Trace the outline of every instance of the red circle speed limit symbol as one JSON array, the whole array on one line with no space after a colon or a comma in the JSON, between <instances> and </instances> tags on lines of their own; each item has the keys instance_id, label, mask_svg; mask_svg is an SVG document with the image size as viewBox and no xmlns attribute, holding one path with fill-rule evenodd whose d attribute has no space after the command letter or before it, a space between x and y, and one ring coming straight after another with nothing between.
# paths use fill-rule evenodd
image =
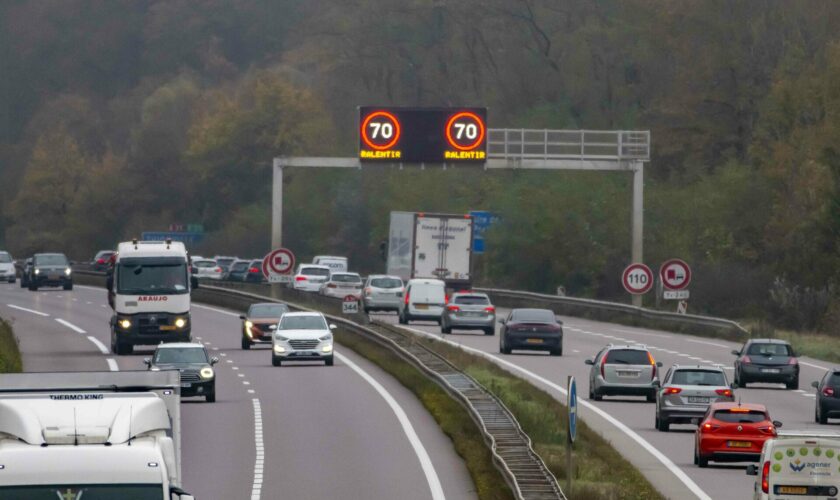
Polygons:
<instances>
[{"instance_id":1,"label":"red circle speed limit symbol","mask_svg":"<svg viewBox=\"0 0 840 500\"><path fill-rule=\"evenodd\" d=\"M374 150L386 150L392 148L399 140L401 133L401 128L400 123L394 114L386 111L377 111L368 115L362 122L360 131L363 142L369 147Z\"/></svg>"},{"instance_id":2,"label":"red circle speed limit symbol","mask_svg":"<svg viewBox=\"0 0 840 500\"><path fill-rule=\"evenodd\" d=\"M684 261L680 259L671 259L662 264L660 268L660 278L664 287L670 290L681 290L687 287L691 280L691 271L689 265Z\"/></svg>"},{"instance_id":3,"label":"red circle speed limit symbol","mask_svg":"<svg viewBox=\"0 0 840 500\"><path fill-rule=\"evenodd\" d=\"M476 148L482 144L484 140L486 131L483 119L476 114L467 111L454 114L447 122L446 127L446 137L448 142L452 147L462 151L470 151Z\"/></svg>"},{"instance_id":4,"label":"red circle speed limit symbol","mask_svg":"<svg viewBox=\"0 0 840 500\"><path fill-rule=\"evenodd\" d=\"M644 264L639 263L635 263L628 266L624 271L622 275L622 283L627 292L635 295L639 294L643 294L649 291L653 284L653 274L649 267Z\"/></svg>"}]
</instances>

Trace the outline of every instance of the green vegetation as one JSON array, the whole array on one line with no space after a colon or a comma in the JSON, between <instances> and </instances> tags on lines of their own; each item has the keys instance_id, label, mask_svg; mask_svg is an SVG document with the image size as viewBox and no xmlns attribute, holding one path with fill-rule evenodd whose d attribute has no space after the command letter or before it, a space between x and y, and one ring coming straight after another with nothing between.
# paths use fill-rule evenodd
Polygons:
<instances>
[{"instance_id":1,"label":"green vegetation","mask_svg":"<svg viewBox=\"0 0 840 500\"><path fill-rule=\"evenodd\" d=\"M457 453L463 458L475 485L478 497L483 500L508 499L513 497L503 478L493 464L491 454L484 442L481 432L462 406L450 397L447 393L418 370L395 356L393 352L371 341L354 334L349 334L339 329L336 334L336 341L358 353L379 366L393 376L414 393L438 423L445 434L450 437Z\"/></svg>"},{"instance_id":2,"label":"green vegetation","mask_svg":"<svg viewBox=\"0 0 840 500\"><path fill-rule=\"evenodd\" d=\"M559 3L553 0L465 0L461 1L317 0L162 2L67 0L46 5L39 0L0 1L0 187L0 245L19 256L47 248L63 250L79 261L145 230L165 230L171 224L203 223L208 237L195 252L262 256L269 249L271 158L282 155L351 156L356 152L356 105L486 105L491 127L639 129L652 132L653 152L645 174L645 261L652 266L678 256L693 265L690 312L770 321L780 327L840 335L840 252L840 152L837 148L840 62L840 4L830 0L803 2L663 2L655 0L613 0ZM562 284L572 296L627 300L618 279L629 258L630 178L620 173L544 172L366 168L362 171L290 170L286 172L284 242L303 260L320 253L346 254L360 273L382 271L377 248L386 235L389 210L460 212L477 208L498 211L504 221L487 234L487 252L479 263L482 283L549 293Z\"/></svg>"},{"instance_id":3,"label":"green vegetation","mask_svg":"<svg viewBox=\"0 0 840 500\"><path fill-rule=\"evenodd\" d=\"M0 373L14 373L22 371L22 360L17 339L14 334L11 324L0 317Z\"/></svg>"},{"instance_id":4,"label":"green vegetation","mask_svg":"<svg viewBox=\"0 0 840 500\"><path fill-rule=\"evenodd\" d=\"M813 332L799 332L782 329L777 329L767 322L761 322L750 325L754 338L777 338L789 341L798 355L811 357L815 359L840 364L840 339L834 336Z\"/></svg>"}]
</instances>

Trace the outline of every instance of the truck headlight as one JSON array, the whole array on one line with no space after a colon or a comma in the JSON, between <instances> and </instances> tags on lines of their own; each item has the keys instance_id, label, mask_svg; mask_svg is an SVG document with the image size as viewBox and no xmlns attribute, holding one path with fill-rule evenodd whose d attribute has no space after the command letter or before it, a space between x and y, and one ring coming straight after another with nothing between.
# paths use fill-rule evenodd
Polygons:
<instances>
[{"instance_id":1,"label":"truck headlight","mask_svg":"<svg viewBox=\"0 0 840 500\"><path fill-rule=\"evenodd\" d=\"M205 367L201 369L199 373L202 379L208 379L213 378L214 374L214 370L209 367Z\"/></svg>"},{"instance_id":2,"label":"truck headlight","mask_svg":"<svg viewBox=\"0 0 840 500\"><path fill-rule=\"evenodd\" d=\"M186 324L186 320L182 318L177 318L174 323L177 328L183 328Z\"/></svg>"},{"instance_id":3,"label":"truck headlight","mask_svg":"<svg viewBox=\"0 0 840 500\"><path fill-rule=\"evenodd\" d=\"M322 347L322 351L323 353L327 353L332 352L333 347L332 344L329 344Z\"/></svg>"},{"instance_id":4,"label":"truck headlight","mask_svg":"<svg viewBox=\"0 0 840 500\"><path fill-rule=\"evenodd\" d=\"M119 325L124 329L127 329L131 327L131 321L127 319L123 319L119 321Z\"/></svg>"},{"instance_id":5,"label":"truck headlight","mask_svg":"<svg viewBox=\"0 0 840 500\"><path fill-rule=\"evenodd\" d=\"M285 347L278 345L275 344L273 347L274 352L277 353L282 353L286 352L286 351Z\"/></svg>"},{"instance_id":6,"label":"truck headlight","mask_svg":"<svg viewBox=\"0 0 840 500\"><path fill-rule=\"evenodd\" d=\"M40 270L36 268L34 271L34 274L38 275L39 273L40 275Z\"/></svg>"},{"instance_id":7,"label":"truck headlight","mask_svg":"<svg viewBox=\"0 0 840 500\"><path fill-rule=\"evenodd\" d=\"M68 267L68 268L65 269L65 275L69 276L71 274L72 270L72 269Z\"/></svg>"}]
</instances>

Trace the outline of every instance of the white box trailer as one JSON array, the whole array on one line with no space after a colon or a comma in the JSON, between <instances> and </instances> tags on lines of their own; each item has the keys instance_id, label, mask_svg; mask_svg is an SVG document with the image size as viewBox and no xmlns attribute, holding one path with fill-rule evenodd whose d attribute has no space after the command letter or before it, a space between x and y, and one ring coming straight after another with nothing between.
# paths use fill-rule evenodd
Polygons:
<instances>
[{"instance_id":1,"label":"white box trailer","mask_svg":"<svg viewBox=\"0 0 840 500\"><path fill-rule=\"evenodd\" d=\"M443 280L450 288L462 288L470 286L472 277L472 254L473 220L469 215L416 213L412 212L390 212L390 222L387 267L388 274L399 276L404 280L419 278Z\"/></svg>"},{"instance_id":2,"label":"white box trailer","mask_svg":"<svg viewBox=\"0 0 840 500\"><path fill-rule=\"evenodd\" d=\"M189 500L194 498L181 489L180 400L180 375L176 370L153 372L149 371L0 374L0 499L14 500L55 498L85 500L112 498L129 498L141 500Z\"/></svg>"}]
</instances>

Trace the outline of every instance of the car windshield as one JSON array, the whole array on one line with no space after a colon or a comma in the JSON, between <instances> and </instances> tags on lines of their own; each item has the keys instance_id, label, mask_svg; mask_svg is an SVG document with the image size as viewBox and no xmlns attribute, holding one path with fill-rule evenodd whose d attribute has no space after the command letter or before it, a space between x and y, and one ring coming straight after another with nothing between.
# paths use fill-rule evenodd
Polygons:
<instances>
[{"instance_id":1,"label":"car windshield","mask_svg":"<svg viewBox=\"0 0 840 500\"><path fill-rule=\"evenodd\" d=\"M454 304L471 305L489 305L490 303L489 299L485 296L475 295L456 295L454 299Z\"/></svg>"},{"instance_id":2,"label":"car windshield","mask_svg":"<svg viewBox=\"0 0 840 500\"><path fill-rule=\"evenodd\" d=\"M199 347L193 348L181 348L169 347L156 350L154 361L156 364L179 363L208 363L207 355L204 349Z\"/></svg>"},{"instance_id":3,"label":"car windshield","mask_svg":"<svg viewBox=\"0 0 840 500\"><path fill-rule=\"evenodd\" d=\"M19 486L0 486L0 497L6 500L54 500L58 499L99 500L108 500L116 498L123 500L161 500L162 484L55 484L53 485Z\"/></svg>"},{"instance_id":4,"label":"car windshield","mask_svg":"<svg viewBox=\"0 0 840 500\"><path fill-rule=\"evenodd\" d=\"M278 318L290 310L286 304L261 304L251 306L248 313L248 317L253 318Z\"/></svg>"},{"instance_id":5,"label":"car windshield","mask_svg":"<svg viewBox=\"0 0 840 500\"><path fill-rule=\"evenodd\" d=\"M742 411L720 410L714 412L714 418L720 421L730 423L755 423L764 421L769 419L764 412L757 410Z\"/></svg>"},{"instance_id":6,"label":"car windshield","mask_svg":"<svg viewBox=\"0 0 840 500\"><path fill-rule=\"evenodd\" d=\"M513 311L512 320L518 322L556 323L556 319L554 314L551 310L535 309L522 309Z\"/></svg>"},{"instance_id":7,"label":"car windshield","mask_svg":"<svg viewBox=\"0 0 840 500\"><path fill-rule=\"evenodd\" d=\"M117 289L120 294L147 295L176 294L183 294L188 293L186 262L182 259L171 257L170 258L148 259L125 259L118 264Z\"/></svg>"},{"instance_id":8,"label":"car windshield","mask_svg":"<svg viewBox=\"0 0 840 500\"><path fill-rule=\"evenodd\" d=\"M0 263L11 263L12 259L10 254L6 252L0 252Z\"/></svg>"},{"instance_id":9,"label":"car windshield","mask_svg":"<svg viewBox=\"0 0 840 500\"><path fill-rule=\"evenodd\" d=\"M791 356L791 351L790 346L786 344L770 343L752 343L749 348L747 354L751 355L774 356Z\"/></svg>"},{"instance_id":10,"label":"car windshield","mask_svg":"<svg viewBox=\"0 0 840 500\"><path fill-rule=\"evenodd\" d=\"M611 364L644 365L650 365L651 361L647 351L636 349L613 349L608 352L606 363Z\"/></svg>"},{"instance_id":11,"label":"car windshield","mask_svg":"<svg viewBox=\"0 0 840 500\"><path fill-rule=\"evenodd\" d=\"M199 261L195 261L194 263L195 267L200 268L212 268L216 267L216 262L215 262L211 260L203 260Z\"/></svg>"},{"instance_id":12,"label":"car windshield","mask_svg":"<svg viewBox=\"0 0 840 500\"><path fill-rule=\"evenodd\" d=\"M725 377L722 372L711 370L676 370L670 383L677 385L689 385L712 386L725 386L726 382Z\"/></svg>"},{"instance_id":13,"label":"car windshield","mask_svg":"<svg viewBox=\"0 0 840 500\"><path fill-rule=\"evenodd\" d=\"M300 274L304 275L315 276L322 276L327 277L331 274L329 269L309 267L305 267L301 269Z\"/></svg>"},{"instance_id":14,"label":"car windshield","mask_svg":"<svg viewBox=\"0 0 840 500\"><path fill-rule=\"evenodd\" d=\"M64 255L58 254L50 254L46 255L40 255L35 257L34 264L37 266L64 266L68 265L67 259Z\"/></svg>"},{"instance_id":15,"label":"car windshield","mask_svg":"<svg viewBox=\"0 0 840 500\"><path fill-rule=\"evenodd\" d=\"M401 280L396 278L375 278L370 281L371 286L381 288L400 288L403 286Z\"/></svg>"},{"instance_id":16,"label":"car windshield","mask_svg":"<svg viewBox=\"0 0 840 500\"><path fill-rule=\"evenodd\" d=\"M360 283L362 278L358 275L352 274L333 274L330 279L330 280L334 282L349 283Z\"/></svg>"},{"instance_id":17,"label":"car windshield","mask_svg":"<svg viewBox=\"0 0 840 500\"><path fill-rule=\"evenodd\" d=\"M284 316L281 321L278 330L326 330L327 326L323 317L319 316Z\"/></svg>"}]
</instances>

